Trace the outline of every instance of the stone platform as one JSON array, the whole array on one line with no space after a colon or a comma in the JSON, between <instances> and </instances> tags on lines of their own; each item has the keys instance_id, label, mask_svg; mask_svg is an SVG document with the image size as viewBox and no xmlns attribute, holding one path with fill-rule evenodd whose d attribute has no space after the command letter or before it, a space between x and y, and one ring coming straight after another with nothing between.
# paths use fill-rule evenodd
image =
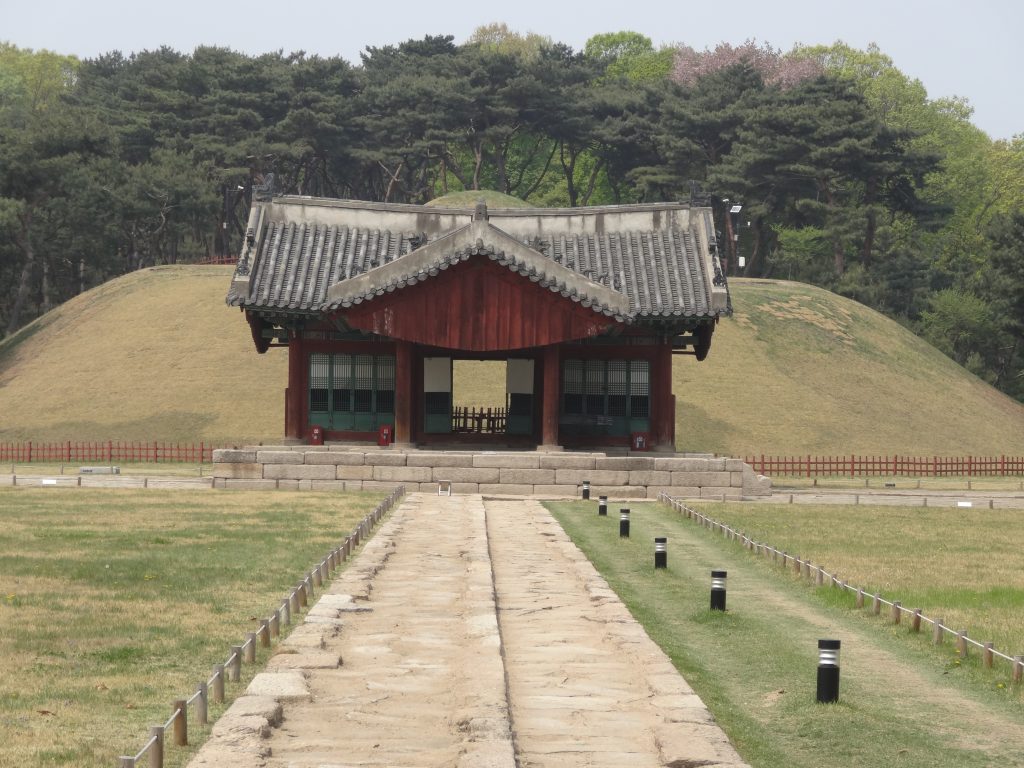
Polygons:
<instances>
[{"instance_id":1,"label":"stone platform","mask_svg":"<svg viewBox=\"0 0 1024 768\"><path fill-rule=\"evenodd\" d=\"M690 454L611 455L599 452L431 450L395 447L379 448L348 444L335 444L320 446L262 446L214 451L213 487L229 489L338 490L389 490L401 483L411 492L437 493L439 485L451 483L451 493L569 498L580 496L583 482L590 482L591 499L604 494L614 499L655 498L663 492L675 497L732 500L771 495L771 480L758 474L741 460Z\"/></svg>"}]
</instances>

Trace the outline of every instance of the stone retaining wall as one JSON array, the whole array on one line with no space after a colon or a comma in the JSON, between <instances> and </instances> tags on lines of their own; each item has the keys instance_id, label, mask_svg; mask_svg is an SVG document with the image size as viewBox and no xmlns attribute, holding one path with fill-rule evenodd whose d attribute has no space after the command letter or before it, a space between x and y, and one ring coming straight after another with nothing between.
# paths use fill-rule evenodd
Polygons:
<instances>
[{"instance_id":1,"label":"stone retaining wall","mask_svg":"<svg viewBox=\"0 0 1024 768\"><path fill-rule=\"evenodd\" d=\"M336 446L264 446L214 451L213 487L229 489L350 490L388 490L401 483L410 491L436 492L440 483L451 483L453 493L533 495L548 497L579 497L583 481L590 481L592 499L602 494L614 498L656 498L662 491L676 497L736 500L745 497L770 495L772 483L741 460L688 455L610 456L603 453L427 451Z\"/></svg>"}]
</instances>

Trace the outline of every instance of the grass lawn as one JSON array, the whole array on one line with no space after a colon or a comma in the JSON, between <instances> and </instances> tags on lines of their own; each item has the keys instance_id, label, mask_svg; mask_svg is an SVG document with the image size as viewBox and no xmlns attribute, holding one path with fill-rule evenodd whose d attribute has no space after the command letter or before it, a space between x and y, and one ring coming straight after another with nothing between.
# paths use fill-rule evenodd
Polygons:
<instances>
[{"instance_id":1,"label":"grass lawn","mask_svg":"<svg viewBox=\"0 0 1024 768\"><path fill-rule=\"evenodd\" d=\"M1004 666L1001 675L954 666L947 646L948 664L938 663L927 641L889 630L882 621L815 597L817 590L784 575L735 544L689 522L662 505L633 503L632 538L620 540L616 513L600 519L592 502L549 503L555 516L711 709L745 759L757 768L776 766L815 768L857 766L861 768L1024 765L1024 702ZM816 640L831 637L843 640L841 695L837 705L815 704ZM728 613L709 611L710 569L728 570ZM653 536L668 536L668 570L653 570ZM723 519L739 506L731 505L716 512ZM838 526L822 524L819 530L835 533ZM916 567L924 571L932 564L927 560Z\"/></svg>"},{"instance_id":2,"label":"grass lawn","mask_svg":"<svg viewBox=\"0 0 1024 768\"><path fill-rule=\"evenodd\" d=\"M119 754L134 754L148 738L148 725L166 722L174 699L190 697L198 681L208 679L212 667L278 606L285 594L383 498L379 492L343 494L58 489L0 489L0 766L113 766ZM183 765L190 751L170 746L167 766ZM254 667L243 665L243 682L226 685L229 698L240 692ZM204 734L190 722L190 742ZM211 720L224 708L211 703Z\"/></svg>"},{"instance_id":3,"label":"grass lawn","mask_svg":"<svg viewBox=\"0 0 1024 768\"><path fill-rule=\"evenodd\" d=\"M736 505L700 504L700 511L777 548L819 564L854 585L898 601L910 610L921 608L926 616L944 619L944 626L965 631L977 641L993 641L995 648L1010 655L1024 654L1024 551L1019 544L1024 536L1024 519L1019 510L958 509L813 505ZM841 591L833 596L841 604L853 605L853 596L840 599ZM1004 661L997 669L1008 669Z\"/></svg>"}]
</instances>

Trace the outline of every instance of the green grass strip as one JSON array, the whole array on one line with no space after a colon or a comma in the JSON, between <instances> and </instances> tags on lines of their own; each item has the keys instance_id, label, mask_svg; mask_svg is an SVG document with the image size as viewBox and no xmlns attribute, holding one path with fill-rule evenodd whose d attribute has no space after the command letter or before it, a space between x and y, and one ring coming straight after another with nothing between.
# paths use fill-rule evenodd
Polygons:
<instances>
[{"instance_id":1,"label":"green grass strip","mask_svg":"<svg viewBox=\"0 0 1024 768\"><path fill-rule=\"evenodd\" d=\"M1015 690L974 690L970 683L905 642L878 628L878 620L815 598L816 590L779 574L734 543L693 524L661 504L632 504L632 537L620 540L615 508L606 519L597 516L595 503L569 502L548 504L555 516L713 712L744 758L757 768L772 766L819 768L823 766L966 766L1021 765L1024 752L1024 708ZM833 637L843 640L841 696L838 705L815 704L817 639ZM728 613L709 610L710 570L728 570ZM668 537L668 569L653 569L653 537Z\"/></svg>"}]
</instances>

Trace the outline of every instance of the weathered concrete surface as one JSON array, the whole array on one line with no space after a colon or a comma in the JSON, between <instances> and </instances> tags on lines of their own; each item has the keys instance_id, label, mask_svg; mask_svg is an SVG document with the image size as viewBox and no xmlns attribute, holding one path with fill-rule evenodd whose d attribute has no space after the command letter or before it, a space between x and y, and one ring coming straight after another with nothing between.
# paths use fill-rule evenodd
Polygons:
<instances>
[{"instance_id":1,"label":"weathered concrete surface","mask_svg":"<svg viewBox=\"0 0 1024 768\"><path fill-rule=\"evenodd\" d=\"M272 754L266 765L281 768L372 765L403 766L514 766L482 503L480 497L439 497L420 494L406 500L372 541L387 557L370 555L368 568L361 558L333 584L316 608L343 613L345 625L338 637L325 640L325 651L345 658L343 668L307 671L313 703L286 706L285 723L267 742ZM390 533L394 547L381 544ZM369 606L373 611L352 610Z\"/></svg>"},{"instance_id":2,"label":"weathered concrete surface","mask_svg":"<svg viewBox=\"0 0 1024 768\"><path fill-rule=\"evenodd\" d=\"M480 495L443 497L414 493L399 506L341 575L326 587L299 627L286 639L250 689L270 696L245 696L228 711L235 719L218 726L191 766L286 768L351 768L357 766L489 768L593 766L738 766L742 764L705 707L547 512L535 501L483 499ZM282 702L283 719L266 708Z\"/></svg>"},{"instance_id":3,"label":"weathered concrete surface","mask_svg":"<svg viewBox=\"0 0 1024 768\"><path fill-rule=\"evenodd\" d=\"M486 501L489 535L517 752L520 764L533 768L651 766L744 765L706 709L657 645L652 641L548 512L537 501Z\"/></svg>"}]
</instances>

